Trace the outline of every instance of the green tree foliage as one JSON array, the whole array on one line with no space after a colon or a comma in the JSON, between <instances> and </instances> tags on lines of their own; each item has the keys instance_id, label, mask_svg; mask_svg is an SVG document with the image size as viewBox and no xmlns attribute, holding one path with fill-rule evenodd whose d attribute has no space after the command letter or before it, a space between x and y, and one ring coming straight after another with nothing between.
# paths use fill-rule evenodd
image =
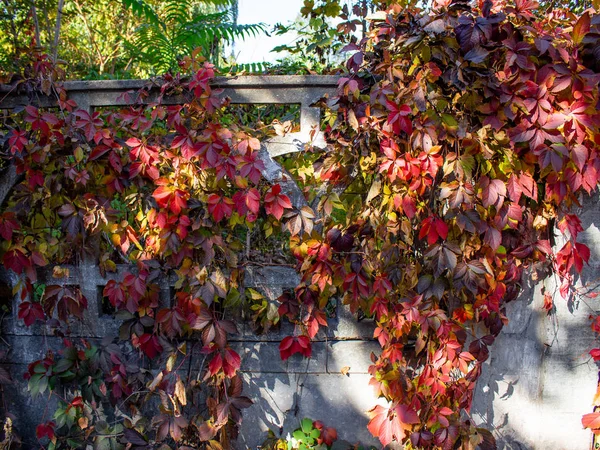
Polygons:
<instances>
[{"instance_id":1,"label":"green tree foliage","mask_svg":"<svg viewBox=\"0 0 600 450\"><path fill-rule=\"evenodd\" d=\"M11 74L20 73L29 60L31 48L37 48L52 55L56 49L57 62L65 68L69 78L76 79L106 77L121 77L126 73L133 75L143 75L132 64L131 54L124 45L127 40L133 38L133 32L137 26L134 14L128 11L121 3L114 0L73 0L65 2L62 8L58 46L54 48L57 23L58 1L50 0L26 2L18 0L3 0L0 5L0 77L9 78Z\"/></svg>"},{"instance_id":2,"label":"green tree foliage","mask_svg":"<svg viewBox=\"0 0 600 450\"><path fill-rule=\"evenodd\" d=\"M38 47L57 59L70 79L120 78L139 78L175 69L178 56L189 55L194 48L202 46L204 56L218 63L223 62L222 57L227 44L250 35L262 32L262 25L237 25L232 11L236 0L67 0L36 0L29 2L18 0L1 0L0 5L0 80L9 81L11 74L22 72L29 58L30 49Z\"/></svg>"}]
</instances>

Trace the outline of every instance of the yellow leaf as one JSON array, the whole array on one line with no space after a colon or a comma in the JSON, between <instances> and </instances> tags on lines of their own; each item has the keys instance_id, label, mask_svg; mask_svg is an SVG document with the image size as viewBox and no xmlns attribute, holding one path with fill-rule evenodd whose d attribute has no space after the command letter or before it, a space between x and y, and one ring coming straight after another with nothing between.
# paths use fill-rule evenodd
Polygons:
<instances>
[{"instance_id":1,"label":"yellow leaf","mask_svg":"<svg viewBox=\"0 0 600 450\"><path fill-rule=\"evenodd\" d=\"M369 190L365 203L369 204L368 203L375 198L381 193L382 184L380 180L378 179L374 181Z\"/></svg>"},{"instance_id":2,"label":"yellow leaf","mask_svg":"<svg viewBox=\"0 0 600 450\"><path fill-rule=\"evenodd\" d=\"M596 393L593 400L593 405L596 406L600 406L600 385L598 385Z\"/></svg>"},{"instance_id":3,"label":"yellow leaf","mask_svg":"<svg viewBox=\"0 0 600 450\"><path fill-rule=\"evenodd\" d=\"M264 298L264 296L255 290L251 288L249 288L245 291L249 294L249 297L253 300L259 300L263 298Z\"/></svg>"},{"instance_id":4,"label":"yellow leaf","mask_svg":"<svg viewBox=\"0 0 600 450\"><path fill-rule=\"evenodd\" d=\"M54 266L53 271L53 275L52 273L53 278L68 278L70 273L69 269L67 268L63 268L59 266Z\"/></svg>"},{"instance_id":5,"label":"yellow leaf","mask_svg":"<svg viewBox=\"0 0 600 450\"><path fill-rule=\"evenodd\" d=\"M359 124L354 111L350 109L348 112L348 119L349 123L354 130L357 131L358 131L359 127Z\"/></svg>"},{"instance_id":6,"label":"yellow leaf","mask_svg":"<svg viewBox=\"0 0 600 450\"><path fill-rule=\"evenodd\" d=\"M214 440L210 440L208 443L210 449L211 448L213 450L223 450L223 448L219 442Z\"/></svg>"},{"instance_id":7,"label":"yellow leaf","mask_svg":"<svg viewBox=\"0 0 600 450\"><path fill-rule=\"evenodd\" d=\"M175 387L175 395L182 406L185 406L187 403L187 399L186 394L185 387L181 379L181 378L178 377Z\"/></svg>"},{"instance_id":8,"label":"yellow leaf","mask_svg":"<svg viewBox=\"0 0 600 450\"><path fill-rule=\"evenodd\" d=\"M350 366L343 366L340 371L342 375L349 376Z\"/></svg>"},{"instance_id":9,"label":"yellow leaf","mask_svg":"<svg viewBox=\"0 0 600 450\"><path fill-rule=\"evenodd\" d=\"M163 371L159 372L152 382L148 385L148 389L151 391L154 391L163 378Z\"/></svg>"},{"instance_id":10,"label":"yellow leaf","mask_svg":"<svg viewBox=\"0 0 600 450\"><path fill-rule=\"evenodd\" d=\"M78 423L80 427L82 430L87 428L88 426L88 420L86 417L82 417L78 419Z\"/></svg>"},{"instance_id":11,"label":"yellow leaf","mask_svg":"<svg viewBox=\"0 0 600 450\"><path fill-rule=\"evenodd\" d=\"M166 370L169 372L171 372L177 359L177 355L176 353L172 353L167 360L166 365Z\"/></svg>"},{"instance_id":12,"label":"yellow leaf","mask_svg":"<svg viewBox=\"0 0 600 450\"><path fill-rule=\"evenodd\" d=\"M75 158L78 163L81 162L84 158L84 152L82 148L78 146L75 150L74 154Z\"/></svg>"}]
</instances>

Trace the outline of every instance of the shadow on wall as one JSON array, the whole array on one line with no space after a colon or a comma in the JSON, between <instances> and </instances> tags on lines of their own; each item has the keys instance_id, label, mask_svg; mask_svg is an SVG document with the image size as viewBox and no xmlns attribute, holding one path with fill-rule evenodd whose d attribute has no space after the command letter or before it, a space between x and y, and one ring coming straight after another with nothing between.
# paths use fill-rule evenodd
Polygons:
<instances>
[{"instance_id":1,"label":"shadow on wall","mask_svg":"<svg viewBox=\"0 0 600 450\"><path fill-rule=\"evenodd\" d=\"M245 392L255 403L245 411L240 435L235 449L255 449L266 440L268 430L272 430L277 437L284 437L297 428L304 417L322 421L325 426L336 428L340 440L378 446L378 441L366 430L369 419L367 411L379 403L369 384L370 376L367 371L370 364L370 354L381 349L376 341L350 337L368 334L372 336L372 324L353 325L343 317L340 321L332 321L336 336L342 336L345 340L330 339L323 333L313 342L311 359L307 359L295 354L286 361L282 361L279 354L279 342L283 332L269 334L261 341L236 343L236 350L241 354L244 372ZM341 368L349 367L347 375L341 374Z\"/></svg>"},{"instance_id":2,"label":"shadow on wall","mask_svg":"<svg viewBox=\"0 0 600 450\"><path fill-rule=\"evenodd\" d=\"M472 414L475 421L493 431L498 441L498 449L542 449L565 450L590 448L592 434L581 426L581 416L593 410L591 403L597 386L598 368L588 354L589 350L599 345L590 327L589 315L598 314L597 300L566 302L558 293L556 279L544 280L545 291L554 294L555 311L549 315L543 309L542 284L527 286L517 300L507 305L506 313L510 322L490 349L491 355L485 366L475 393ZM577 240L590 246L593 266L586 266L578 281L580 286L587 284L597 285L600 256L600 231L596 225L600 223L600 210L592 199L586 199L582 209L574 212L581 218L584 229Z\"/></svg>"},{"instance_id":3,"label":"shadow on wall","mask_svg":"<svg viewBox=\"0 0 600 450\"><path fill-rule=\"evenodd\" d=\"M374 406L377 402L368 385L370 375L360 374L351 374L347 376L340 374L290 373L259 373L245 372L244 377L249 394L256 403L245 411L240 435L236 449L256 449L266 439L269 428L278 437L285 437L299 426L301 420L306 417L324 422L325 426L337 428L339 439L354 443L377 445L377 441L373 439L367 429L368 418L366 411Z\"/></svg>"}]
</instances>

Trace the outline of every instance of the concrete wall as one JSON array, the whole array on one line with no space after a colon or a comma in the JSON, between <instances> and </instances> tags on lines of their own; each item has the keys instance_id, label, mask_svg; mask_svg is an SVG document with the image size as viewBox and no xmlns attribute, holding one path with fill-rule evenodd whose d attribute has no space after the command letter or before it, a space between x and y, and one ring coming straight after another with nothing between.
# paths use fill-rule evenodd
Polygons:
<instances>
[{"instance_id":1,"label":"concrete wall","mask_svg":"<svg viewBox=\"0 0 600 450\"><path fill-rule=\"evenodd\" d=\"M489 360L478 383L472 413L477 422L492 430L498 441L500 449L543 449L562 450L589 449L592 442L592 434L581 426L581 416L593 411L592 401L597 388L598 368L587 352L599 344L590 327L589 316L600 314L600 308L597 299L569 303L560 297L555 279L549 278L536 285L524 280L524 290L518 299L507 306L507 315L510 321L492 347ZM577 213L581 219L585 231L577 239L590 247L592 255L577 284L598 286L600 262L600 208L596 198L586 198ZM543 308L544 300L541 292L542 282L547 292L554 292L555 311L548 315ZM557 246L561 246L564 239L556 229Z\"/></svg>"},{"instance_id":2,"label":"concrete wall","mask_svg":"<svg viewBox=\"0 0 600 450\"><path fill-rule=\"evenodd\" d=\"M368 387L369 353L378 351L379 346L372 338L374 325L369 321L358 322L343 308L337 308L336 316L331 319L328 331L319 333L313 345L313 354L309 360L296 355L282 362L277 349L282 338L293 333L290 323L285 323L278 332L257 336L247 322L242 325L237 336L231 336L230 344L241 356L245 392L255 403L243 412L244 420L236 449L255 449L265 440L269 429L283 436L297 428L302 418L309 417L336 428L341 439L366 444L376 444L366 429L368 421L366 413L377 401ZM1 364L11 372L14 384L4 391L7 409L17 416L15 424L28 449L35 446L35 426L42 421L46 400L44 396L32 400L27 391L27 383L22 377L30 362L44 358L47 351L59 352L63 347L62 339L51 335L49 330L40 325L26 327L16 318L19 302L15 300L12 317L4 319L0 347L7 354ZM103 278L93 264L83 264L78 267L70 267L69 279L51 280L51 274L40 273L40 281L79 286L90 303L81 324L74 323L72 338L82 337L93 342L100 342L104 336L116 336L119 323L111 316L102 314L98 300L98 291L110 278L117 278L128 267L120 266L117 273ZM297 286L298 278L293 269L281 267L258 267L248 266L245 277L245 286L255 288L274 301L284 290ZM168 280L160 280L162 304L168 305L171 284ZM193 355L189 362L190 367L197 368L205 355L199 353ZM10 283L17 281L4 271L1 278ZM340 372L345 365L351 367L345 376Z\"/></svg>"},{"instance_id":3,"label":"concrete wall","mask_svg":"<svg viewBox=\"0 0 600 450\"><path fill-rule=\"evenodd\" d=\"M476 391L472 414L475 420L493 431L498 440L500 449L589 449L591 434L581 428L581 415L592 411L591 402L597 383L598 369L586 353L595 346L588 318L592 312L585 303L570 305L556 297L556 314L546 315L539 287L526 284L519 299L508 305L507 314L511 321L494 345ZM303 417L322 420L326 425L337 428L340 438L352 442L377 445L366 429L368 418L366 412L377 403L368 385L369 353L379 351L379 346L372 338L374 324L367 321L358 323L345 309L337 307L337 316L331 319L329 329L317 336L311 360L295 355L285 362L280 361L278 347L281 339L293 331L286 325L277 333L256 337L246 324L231 345L241 354L246 393L255 401L254 405L245 411L241 435L236 445L238 449L255 448L264 440L268 429L282 436L295 429ZM311 128L319 124L319 110L310 106L320 96L335 91L335 77L241 77L234 79L219 79L216 83L235 103L301 103L301 131L289 137L268 142L261 152L266 168L264 174L268 180L282 182L286 177L275 156L301 150L310 137ZM16 425L30 445L34 446L33 427L43 415L42 401L30 399L22 376L29 362L42 358L48 349L56 351L62 347L60 339L52 336L41 326L26 328L15 318L18 304L14 303L12 316L2 322L3 341L1 345L8 351L5 361L15 380L14 386L4 392L10 410L17 414ZM79 285L90 302L85 321L73 331L75 335L95 340L116 334L118 326L111 317L102 315L97 300L99 287L106 283L92 262L71 269L71 278L62 282ZM117 97L122 91L141 87L142 81L112 81L108 82L72 82L66 87L86 109L117 104ZM245 277L246 287L254 287L272 299L278 298L283 289L296 287L297 276L290 268L249 266ZM600 209L594 200L587 200L580 212L586 230L580 238L592 248L592 265L585 269L581 282L594 281L600 261ZM0 174L0 206L16 180L15 170L10 169ZM304 205L303 195L291 181L282 184L296 207ZM29 100L19 97L6 97L0 108L10 108ZM168 302L170 287L169 280L162 280L161 301ZM4 273L0 278L10 283L16 281ZM546 280L546 287L551 290L553 280ZM341 374L341 368L350 367L347 375Z\"/></svg>"}]
</instances>

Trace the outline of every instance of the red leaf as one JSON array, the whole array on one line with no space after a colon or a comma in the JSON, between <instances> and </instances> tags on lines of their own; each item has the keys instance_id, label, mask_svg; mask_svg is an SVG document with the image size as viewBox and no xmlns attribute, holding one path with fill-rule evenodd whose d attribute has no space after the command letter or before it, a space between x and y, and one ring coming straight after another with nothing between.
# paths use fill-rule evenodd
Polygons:
<instances>
[{"instance_id":1,"label":"red leaf","mask_svg":"<svg viewBox=\"0 0 600 450\"><path fill-rule=\"evenodd\" d=\"M421 227L419 233L419 239L426 237L429 245L433 245L439 239L446 240L448 233L448 226L443 220L436 216L430 216L421 223Z\"/></svg>"},{"instance_id":2,"label":"red leaf","mask_svg":"<svg viewBox=\"0 0 600 450\"><path fill-rule=\"evenodd\" d=\"M498 211L504 202L506 195L506 186L502 180L496 179L490 180L487 176L483 176L480 180L479 186L482 190L481 197L483 206L487 208L494 205Z\"/></svg>"},{"instance_id":3,"label":"red leaf","mask_svg":"<svg viewBox=\"0 0 600 450\"><path fill-rule=\"evenodd\" d=\"M313 421L313 427L321 432L321 436L317 439L317 443L320 444L324 443L328 446L332 446L334 441L338 438L336 429L331 427L325 427L323 423L319 421Z\"/></svg>"},{"instance_id":4,"label":"red leaf","mask_svg":"<svg viewBox=\"0 0 600 450\"><path fill-rule=\"evenodd\" d=\"M408 135L412 134L413 129L411 120L407 117L411 112L411 107L405 104L399 106L391 101L387 100L385 105L390 112L387 119L387 123L391 126L395 134L400 134L400 131L404 131Z\"/></svg>"},{"instance_id":5,"label":"red leaf","mask_svg":"<svg viewBox=\"0 0 600 450\"><path fill-rule=\"evenodd\" d=\"M415 217L416 213L416 204L415 200L411 197L407 195L406 195L402 197L402 207L403 211L407 216L408 218L412 219Z\"/></svg>"},{"instance_id":6,"label":"red leaf","mask_svg":"<svg viewBox=\"0 0 600 450\"><path fill-rule=\"evenodd\" d=\"M151 359L155 359L163 350L158 338L156 335L146 333L139 337L139 343L140 347L145 354Z\"/></svg>"},{"instance_id":7,"label":"red leaf","mask_svg":"<svg viewBox=\"0 0 600 450\"><path fill-rule=\"evenodd\" d=\"M279 346L280 356L282 360L286 360L291 356L292 352L292 345L294 342L294 338L290 336L286 336L281 342Z\"/></svg>"},{"instance_id":8,"label":"red leaf","mask_svg":"<svg viewBox=\"0 0 600 450\"><path fill-rule=\"evenodd\" d=\"M521 185L523 194L528 197L536 201L537 201L538 192L537 188L537 184L529 172L523 172L519 177L519 181Z\"/></svg>"},{"instance_id":9,"label":"red leaf","mask_svg":"<svg viewBox=\"0 0 600 450\"><path fill-rule=\"evenodd\" d=\"M512 174L508 181L507 186L507 191L511 200L516 203L518 203L523 192L519 179L516 174Z\"/></svg>"},{"instance_id":10,"label":"red leaf","mask_svg":"<svg viewBox=\"0 0 600 450\"><path fill-rule=\"evenodd\" d=\"M4 239L8 241L12 240L13 231L19 231L20 227L19 223L15 219L15 214L11 212L6 212L0 216L0 236Z\"/></svg>"},{"instance_id":11,"label":"red leaf","mask_svg":"<svg viewBox=\"0 0 600 450\"><path fill-rule=\"evenodd\" d=\"M595 333L600 334L600 315L594 317L590 315L590 319L593 319L591 326L591 328ZM597 293L593 293L588 295L588 297L596 298L598 294Z\"/></svg>"},{"instance_id":12,"label":"red leaf","mask_svg":"<svg viewBox=\"0 0 600 450\"><path fill-rule=\"evenodd\" d=\"M54 428L56 424L52 421L42 424L38 425L36 428L36 436L38 439L42 439L46 437L51 440L55 438Z\"/></svg>"},{"instance_id":13,"label":"red leaf","mask_svg":"<svg viewBox=\"0 0 600 450\"><path fill-rule=\"evenodd\" d=\"M590 30L590 17L589 12L585 12L578 20L573 29L573 42L577 45L581 43L584 37Z\"/></svg>"},{"instance_id":14,"label":"red leaf","mask_svg":"<svg viewBox=\"0 0 600 450\"><path fill-rule=\"evenodd\" d=\"M12 130L10 137L8 141L9 142L10 150L13 155L18 152L22 152L24 148L28 141L27 132L23 130L20 131L15 129L16 130Z\"/></svg>"},{"instance_id":15,"label":"red leaf","mask_svg":"<svg viewBox=\"0 0 600 450\"><path fill-rule=\"evenodd\" d=\"M589 152L587 148L583 145L578 144L573 147L571 151L571 158L580 172L583 172L583 168L584 168L588 160L589 156Z\"/></svg>"},{"instance_id":16,"label":"red leaf","mask_svg":"<svg viewBox=\"0 0 600 450\"><path fill-rule=\"evenodd\" d=\"M227 197L222 197L217 194L211 194L208 199L208 209L211 214L216 222L219 222L225 217L229 218L232 215L234 202L233 200Z\"/></svg>"},{"instance_id":17,"label":"red leaf","mask_svg":"<svg viewBox=\"0 0 600 450\"><path fill-rule=\"evenodd\" d=\"M247 178L256 185L258 185L262 176L262 172L265 168L262 160L258 159L257 154L254 153L250 154L246 154L243 158L241 164L239 165L240 175L245 178Z\"/></svg>"},{"instance_id":18,"label":"red leaf","mask_svg":"<svg viewBox=\"0 0 600 450\"><path fill-rule=\"evenodd\" d=\"M300 353L305 357L310 357L312 349L310 339L308 336L300 336L294 337L288 336L282 340L279 347L281 359L284 360L288 359L290 356L296 353Z\"/></svg>"},{"instance_id":19,"label":"red leaf","mask_svg":"<svg viewBox=\"0 0 600 450\"><path fill-rule=\"evenodd\" d=\"M216 375L221 369L223 366L223 361L222 357L220 353L217 353L210 362L208 367L209 375L212 376Z\"/></svg>"},{"instance_id":20,"label":"red leaf","mask_svg":"<svg viewBox=\"0 0 600 450\"><path fill-rule=\"evenodd\" d=\"M600 413L598 412L593 412L595 413L591 413L585 414L582 418L582 424L584 428L589 428L593 430L600 429Z\"/></svg>"},{"instance_id":21,"label":"red leaf","mask_svg":"<svg viewBox=\"0 0 600 450\"><path fill-rule=\"evenodd\" d=\"M31 262L29 258L19 249L13 249L6 252L3 257L3 264L5 268L13 270L17 274L21 274L27 268L31 267Z\"/></svg>"},{"instance_id":22,"label":"red leaf","mask_svg":"<svg viewBox=\"0 0 600 450\"><path fill-rule=\"evenodd\" d=\"M567 214L558 222L558 226L561 232L565 233L568 229L570 235L572 239L576 239L579 232L584 231L582 226L581 221L577 215L571 214Z\"/></svg>"},{"instance_id":23,"label":"red leaf","mask_svg":"<svg viewBox=\"0 0 600 450\"><path fill-rule=\"evenodd\" d=\"M237 212L242 216L246 215L250 210L251 216L255 216L259 213L260 205L260 194L257 189L253 188L246 191L239 191L234 194L233 199Z\"/></svg>"},{"instance_id":24,"label":"red leaf","mask_svg":"<svg viewBox=\"0 0 600 450\"><path fill-rule=\"evenodd\" d=\"M268 214L272 215L278 220L280 220L282 216L285 209L292 209L292 205L290 199L286 195L281 193L281 186L278 184L274 184L269 190L265 196L265 208Z\"/></svg>"},{"instance_id":25,"label":"red leaf","mask_svg":"<svg viewBox=\"0 0 600 450\"><path fill-rule=\"evenodd\" d=\"M590 350L589 354L591 355L595 362L600 360L600 348L596 348L591 350Z\"/></svg>"},{"instance_id":26,"label":"red leaf","mask_svg":"<svg viewBox=\"0 0 600 450\"><path fill-rule=\"evenodd\" d=\"M550 293L545 293L544 298L544 303L543 307L545 311L549 312L550 311L554 308L554 304L552 296Z\"/></svg>"},{"instance_id":27,"label":"red leaf","mask_svg":"<svg viewBox=\"0 0 600 450\"><path fill-rule=\"evenodd\" d=\"M238 353L237 353L230 348L226 348L224 352L223 371L227 377L232 378L240 367L241 363L241 359Z\"/></svg>"},{"instance_id":28,"label":"red leaf","mask_svg":"<svg viewBox=\"0 0 600 450\"><path fill-rule=\"evenodd\" d=\"M188 193L174 187L166 185L166 180L161 184L161 180L157 180L158 188L153 192L153 196L156 200L160 208L169 208L174 214L179 215L182 209L187 208L187 199L190 195Z\"/></svg>"},{"instance_id":29,"label":"red leaf","mask_svg":"<svg viewBox=\"0 0 600 450\"><path fill-rule=\"evenodd\" d=\"M575 248L573 252L574 260L577 272L580 274L583 268L583 262L588 263L591 255L589 247L584 244L580 243L576 243Z\"/></svg>"},{"instance_id":30,"label":"red leaf","mask_svg":"<svg viewBox=\"0 0 600 450\"><path fill-rule=\"evenodd\" d=\"M374 436L378 437L384 447L394 440L401 442L410 429L412 424L416 424L420 422L418 414L408 406L400 403L396 407L389 409L379 405L373 408L369 413L371 416L371 420L368 425L368 429Z\"/></svg>"},{"instance_id":31,"label":"red leaf","mask_svg":"<svg viewBox=\"0 0 600 450\"><path fill-rule=\"evenodd\" d=\"M110 302L113 307L118 308L125 302L125 292L121 284L113 280L108 281L108 282L103 290L103 295L108 298Z\"/></svg>"},{"instance_id":32,"label":"red leaf","mask_svg":"<svg viewBox=\"0 0 600 450\"><path fill-rule=\"evenodd\" d=\"M37 320L44 321L45 315L43 310L41 304L37 303L27 302L22 302L19 306L18 317L23 320L26 326L30 326Z\"/></svg>"},{"instance_id":33,"label":"red leaf","mask_svg":"<svg viewBox=\"0 0 600 450\"><path fill-rule=\"evenodd\" d=\"M489 226L486 231L484 238L484 242L488 245L494 250L497 250L501 244L502 240L502 236L501 232L497 229L491 226Z\"/></svg>"}]
</instances>

